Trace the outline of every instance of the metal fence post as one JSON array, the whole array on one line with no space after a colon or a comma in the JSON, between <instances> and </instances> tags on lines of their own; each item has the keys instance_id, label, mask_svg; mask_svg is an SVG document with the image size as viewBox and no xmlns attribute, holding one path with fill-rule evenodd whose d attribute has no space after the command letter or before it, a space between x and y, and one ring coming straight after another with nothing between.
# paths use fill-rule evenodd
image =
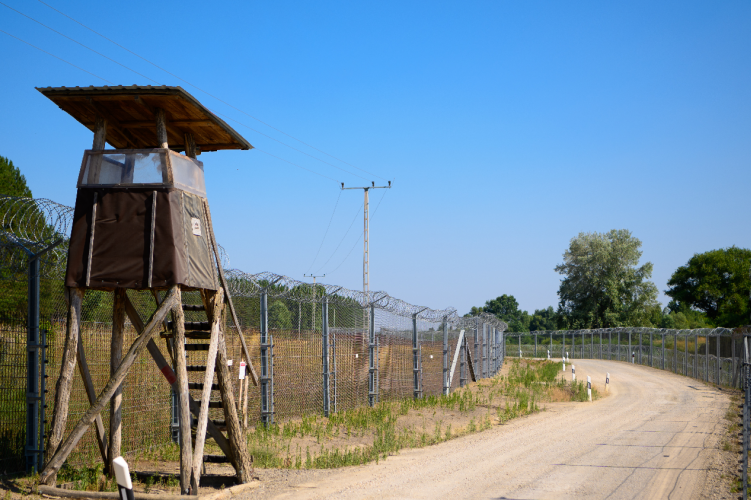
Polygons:
<instances>
[{"instance_id":1,"label":"metal fence post","mask_svg":"<svg viewBox=\"0 0 751 500\"><path fill-rule=\"evenodd\" d=\"M265 427L271 426L274 422L273 381L273 346L271 336L268 330L268 314L267 293L265 289L261 294L260 301L261 314L260 335L260 347L261 369L260 385L261 393L261 420Z\"/></svg>"},{"instance_id":2,"label":"metal fence post","mask_svg":"<svg viewBox=\"0 0 751 500\"><path fill-rule=\"evenodd\" d=\"M699 378L699 336L697 333L694 337L694 378Z\"/></svg>"},{"instance_id":3,"label":"metal fence post","mask_svg":"<svg viewBox=\"0 0 751 500\"><path fill-rule=\"evenodd\" d=\"M678 336L677 332L674 332L674 345L673 352L674 356L673 363L673 370L676 375L677 373L677 365L678 367L677 360L677 346Z\"/></svg>"},{"instance_id":4,"label":"metal fence post","mask_svg":"<svg viewBox=\"0 0 751 500\"><path fill-rule=\"evenodd\" d=\"M602 339L602 331L600 328L599 333L599 359L601 360L603 359L602 344L603 344Z\"/></svg>"},{"instance_id":5,"label":"metal fence post","mask_svg":"<svg viewBox=\"0 0 751 500\"><path fill-rule=\"evenodd\" d=\"M537 332L535 332L534 335L534 356L536 359L537 355Z\"/></svg>"},{"instance_id":6,"label":"metal fence post","mask_svg":"<svg viewBox=\"0 0 751 500\"><path fill-rule=\"evenodd\" d=\"M621 358L620 354L621 340L620 335L620 331L618 331L617 334L617 346L616 351L617 355L617 359L619 362Z\"/></svg>"},{"instance_id":7,"label":"metal fence post","mask_svg":"<svg viewBox=\"0 0 751 500\"><path fill-rule=\"evenodd\" d=\"M640 331L639 336L639 356L638 360L640 365L642 365L642 353L643 339L643 335Z\"/></svg>"},{"instance_id":8,"label":"metal fence post","mask_svg":"<svg viewBox=\"0 0 751 500\"><path fill-rule=\"evenodd\" d=\"M369 338L368 349L369 360L368 363L368 403L371 408L377 403L376 362L376 340L375 335L374 304L370 304ZM417 360L417 337L416 314L413 317L413 346L415 389L418 385Z\"/></svg>"},{"instance_id":9,"label":"metal fence post","mask_svg":"<svg viewBox=\"0 0 751 500\"><path fill-rule=\"evenodd\" d=\"M661 347L661 369L664 370L665 368L665 335L664 331L661 335L662 342Z\"/></svg>"},{"instance_id":10,"label":"metal fence post","mask_svg":"<svg viewBox=\"0 0 751 500\"><path fill-rule=\"evenodd\" d=\"M447 321L448 317L444 315L443 324L443 395L449 395L450 390L448 376L448 325Z\"/></svg>"},{"instance_id":11,"label":"metal fence post","mask_svg":"<svg viewBox=\"0 0 751 500\"><path fill-rule=\"evenodd\" d=\"M419 365L418 352L419 346L418 341L417 318L417 313L412 315L413 325L412 337L413 351L413 397L416 399L420 397L419 375Z\"/></svg>"},{"instance_id":12,"label":"metal fence post","mask_svg":"<svg viewBox=\"0 0 751 500\"><path fill-rule=\"evenodd\" d=\"M479 317L475 321L474 337L473 358L473 365L475 368L475 374L477 378L481 378L481 372L478 365L480 359L479 352L479 343L478 338L479 334L480 324Z\"/></svg>"},{"instance_id":13,"label":"metal fence post","mask_svg":"<svg viewBox=\"0 0 751 500\"><path fill-rule=\"evenodd\" d=\"M608 360L612 360L612 333L609 328L608 331Z\"/></svg>"},{"instance_id":14,"label":"metal fence post","mask_svg":"<svg viewBox=\"0 0 751 500\"><path fill-rule=\"evenodd\" d=\"M564 359L565 361L566 355L566 349L565 351L566 346L565 342L566 338L565 331L563 331L562 334L562 346L561 351L562 359Z\"/></svg>"},{"instance_id":15,"label":"metal fence post","mask_svg":"<svg viewBox=\"0 0 751 500\"><path fill-rule=\"evenodd\" d=\"M705 369L704 380L705 382L709 382L709 354L710 342L710 338L707 334L707 336L705 336Z\"/></svg>"},{"instance_id":16,"label":"metal fence post","mask_svg":"<svg viewBox=\"0 0 751 500\"><path fill-rule=\"evenodd\" d=\"M322 306L322 356L323 408L323 413L325 417L328 417L330 413L330 381L329 358L329 345L330 341L328 319L328 296L324 296Z\"/></svg>"},{"instance_id":17,"label":"metal fence post","mask_svg":"<svg viewBox=\"0 0 751 500\"><path fill-rule=\"evenodd\" d=\"M744 396L743 411L743 422L742 469L742 496L744 500L747 500L748 482L748 453L750 445L750 435L751 431L750 424L751 411L749 407L751 403L751 365L749 365L749 345L748 336L744 334L743 341L743 363L742 367L743 371Z\"/></svg>"},{"instance_id":18,"label":"metal fence post","mask_svg":"<svg viewBox=\"0 0 751 500\"><path fill-rule=\"evenodd\" d=\"M553 331L550 331L550 355L553 356Z\"/></svg>"},{"instance_id":19,"label":"metal fence post","mask_svg":"<svg viewBox=\"0 0 751 500\"><path fill-rule=\"evenodd\" d=\"M716 371L717 379L717 385L720 386L721 384L721 338L718 332L717 337L716 346L716 363L717 367Z\"/></svg>"},{"instance_id":20,"label":"metal fence post","mask_svg":"<svg viewBox=\"0 0 751 500\"><path fill-rule=\"evenodd\" d=\"M38 440L40 434L39 429L40 409L39 362L40 347L39 328L39 261L38 257L31 255L28 261L27 347L27 377L26 400L26 415L27 419L25 452L27 472L37 472L41 470L39 466L42 447Z\"/></svg>"},{"instance_id":21,"label":"metal fence post","mask_svg":"<svg viewBox=\"0 0 751 500\"><path fill-rule=\"evenodd\" d=\"M521 340L521 333L520 333L517 335L518 339L518 353L520 358L522 357Z\"/></svg>"},{"instance_id":22,"label":"metal fence post","mask_svg":"<svg viewBox=\"0 0 751 500\"><path fill-rule=\"evenodd\" d=\"M649 366L653 368L653 334L650 330L649 337L649 341L650 345L649 350Z\"/></svg>"},{"instance_id":23,"label":"metal fence post","mask_svg":"<svg viewBox=\"0 0 751 500\"><path fill-rule=\"evenodd\" d=\"M459 355L460 369L460 374L459 383L460 387L464 387L466 384L466 377L465 366L466 360L467 346L466 335L462 340L461 345L458 347L461 351Z\"/></svg>"}]
</instances>

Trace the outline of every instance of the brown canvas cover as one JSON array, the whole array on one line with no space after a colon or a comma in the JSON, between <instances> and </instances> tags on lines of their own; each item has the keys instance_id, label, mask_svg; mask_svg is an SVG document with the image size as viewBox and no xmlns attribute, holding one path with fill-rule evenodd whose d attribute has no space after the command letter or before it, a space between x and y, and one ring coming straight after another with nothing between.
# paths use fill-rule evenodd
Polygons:
<instances>
[{"instance_id":1,"label":"brown canvas cover","mask_svg":"<svg viewBox=\"0 0 751 500\"><path fill-rule=\"evenodd\" d=\"M121 188L79 188L76 201L66 276L66 286L106 290L118 288L143 289L148 288L148 277L153 197L156 191L156 209L154 213L154 242L152 280L152 288L165 289L174 284L181 284L188 288L218 289L210 243L208 238L206 214L200 197L172 188L125 189ZM89 285L86 284L95 192L96 196L96 217L93 232Z\"/></svg>"}]
</instances>

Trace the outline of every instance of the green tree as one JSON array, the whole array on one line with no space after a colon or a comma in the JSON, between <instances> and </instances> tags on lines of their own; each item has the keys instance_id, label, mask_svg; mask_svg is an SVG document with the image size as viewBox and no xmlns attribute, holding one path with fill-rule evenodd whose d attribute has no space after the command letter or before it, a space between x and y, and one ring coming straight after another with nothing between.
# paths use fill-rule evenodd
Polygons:
<instances>
[{"instance_id":1,"label":"green tree","mask_svg":"<svg viewBox=\"0 0 751 500\"><path fill-rule=\"evenodd\" d=\"M557 328L558 316L552 306L550 306L546 309L535 310L530 320L529 327L530 331L556 330Z\"/></svg>"},{"instance_id":2,"label":"green tree","mask_svg":"<svg viewBox=\"0 0 751 500\"><path fill-rule=\"evenodd\" d=\"M286 305L280 300L275 300L269 308L268 315L269 327L276 329L290 329L292 326L292 319L291 314Z\"/></svg>"},{"instance_id":3,"label":"green tree","mask_svg":"<svg viewBox=\"0 0 751 500\"><path fill-rule=\"evenodd\" d=\"M624 326L651 326L649 319L652 311L657 304L657 287L649 280L653 267L650 261L639 267L641 241L632 236L629 230L612 230L607 233L581 233L570 241L570 245L563 255L564 262L555 267L556 272L564 276L559 287L559 312L564 326L570 328L602 328Z\"/></svg>"},{"instance_id":4,"label":"green tree","mask_svg":"<svg viewBox=\"0 0 751 500\"><path fill-rule=\"evenodd\" d=\"M0 195L23 197L31 198L32 194L26 183L25 176L21 174L20 170L13 165L12 161L7 158L0 156Z\"/></svg>"},{"instance_id":5,"label":"green tree","mask_svg":"<svg viewBox=\"0 0 751 500\"><path fill-rule=\"evenodd\" d=\"M676 302L675 311L685 313L692 309L704 312L715 326L734 327L749 323L749 297L751 293L751 250L734 247L710 251L694 255L685 266L679 267L673 274L668 282L669 289L664 292Z\"/></svg>"},{"instance_id":6,"label":"green tree","mask_svg":"<svg viewBox=\"0 0 751 500\"><path fill-rule=\"evenodd\" d=\"M481 307L472 307L469 316L475 316L481 313L493 314L503 321L507 323L509 332L528 332L531 317L528 312L520 310L517 301L513 295L507 295L505 294L494 299L486 301L485 305Z\"/></svg>"}]
</instances>

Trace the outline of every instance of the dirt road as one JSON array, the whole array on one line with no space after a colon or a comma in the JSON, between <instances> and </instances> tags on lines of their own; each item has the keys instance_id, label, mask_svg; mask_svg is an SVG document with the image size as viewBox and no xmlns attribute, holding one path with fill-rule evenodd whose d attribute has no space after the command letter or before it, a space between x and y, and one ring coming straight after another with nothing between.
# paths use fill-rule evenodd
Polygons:
<instances>
[{"instance_id":1,"label":"dirt road","mask_svg":"<svg viewBox=\"0 0 751 500\"><path fill-rule=\"evenodd\" d=\"M708 493L704 490L707 466L724 434L722 420L730 402L726 394L698 381L658 370L622 363L591 360L575 360L577 377L585 380L588 374L601 388L607 371L611 376L610 395L593 403L563 403L549 406L546 411L482 432L423 449L404 451L377 464L326 471L275 472L288 475L287 482L278 477L252 492L247 498L311 499L336 498L406 498L607 499L707 498Z\"/></svg>"}]
</instances>

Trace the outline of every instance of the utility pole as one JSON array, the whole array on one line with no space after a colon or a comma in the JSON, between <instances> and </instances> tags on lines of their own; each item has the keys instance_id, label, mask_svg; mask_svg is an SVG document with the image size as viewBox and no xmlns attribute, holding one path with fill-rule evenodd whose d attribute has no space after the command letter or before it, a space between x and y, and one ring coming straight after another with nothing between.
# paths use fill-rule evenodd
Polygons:
<instances>
[{"instance_id":1,"label":"utility pole","mask_svg":"<svg viewBox=\"0 0 751 500\"><path fill-rule=\"evenodd\" d=\"M369 189L391 189L391 181L388 181L388 186L376 186L372 181L371 186L361 187L351 187L345 188L343 182L341 185L341 190L364 189L364 244L363 267L363 291L365 298L365 302L364 306L370 302L369 287ZM368 308L364 307L364 312L365 327L367 326L368 314Z\"/></svg>"},{"instance_id":2,"label":"utility pole","mask_svg":"<svg viewBox=\"0 0 751 500\"><path fill-rule=\"evenodd\" d=\"M304 277L312 277L313 279L313 289L314 299L312 309L312 330L315 331L315 321L316 295L317 291L316 286L316 278L319 277L324 277L327 275L319 275L317 276L312 274L308 275L304 275Z\"/></svg>"}]
</instances>

